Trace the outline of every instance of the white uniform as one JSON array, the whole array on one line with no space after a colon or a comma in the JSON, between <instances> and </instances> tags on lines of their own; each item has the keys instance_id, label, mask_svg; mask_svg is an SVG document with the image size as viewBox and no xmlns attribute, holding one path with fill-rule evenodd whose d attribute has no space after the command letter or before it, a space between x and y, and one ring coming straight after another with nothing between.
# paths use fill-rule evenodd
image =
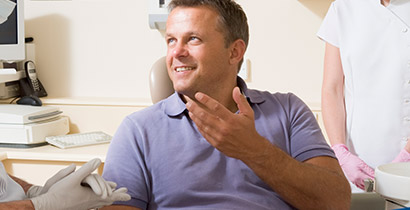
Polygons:
<instances>
[{"instance_id":1,"label":"white uniform","mask_svg":"<svg viewBox=\"0 0 410 210\"><path fill-rule=\"evenodd\" d=\"M385 7L377 0L336 0L331 6L318 33L320 38L340 49L341 58L345 79L346 131L346 143L351 152L357 155L369 165L374 168L379 165L391 162L405 145L408 137L410 136L410 0L391 0L390 5Z\"/></svg>"},{"instance_id":2,"label":"white uniform","mask_svg":"<svg viewBox=\"0 0 410 210\"><path fill-rule=\"evenodd\" d=\"M0 161L0 202L5 202L9 201L22 200L26 199L26 196L22 187L9 177L2 163Z\"/></svg>"}]
</instances>

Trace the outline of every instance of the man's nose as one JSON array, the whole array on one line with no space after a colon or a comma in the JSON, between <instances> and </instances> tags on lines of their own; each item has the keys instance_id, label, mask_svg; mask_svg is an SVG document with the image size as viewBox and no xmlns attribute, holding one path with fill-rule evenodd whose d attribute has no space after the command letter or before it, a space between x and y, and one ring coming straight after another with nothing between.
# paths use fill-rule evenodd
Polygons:
<instances>
[{"instance_id":1,"label":"man's nose","mask_svg":"<svg viewBox=\"0 0 410 210\"><path fill-rule=\"evenodd\" d=\"M177 58L180 57L185 57L189 55L189 53L186 45L182 43L178 43L172 50L172 55Z\"/></svg>"}]
</instances>

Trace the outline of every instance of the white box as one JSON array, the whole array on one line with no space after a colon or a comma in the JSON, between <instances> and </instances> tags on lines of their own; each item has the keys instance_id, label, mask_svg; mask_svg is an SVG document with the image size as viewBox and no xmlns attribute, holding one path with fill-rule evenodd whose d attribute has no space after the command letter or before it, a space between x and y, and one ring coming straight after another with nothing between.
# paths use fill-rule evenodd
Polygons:
<instances>
[{"instance_id":1,"label":"white box","mask_svg":"<svg viewBox=\"0 0 410 210\"><path fill-rule=\"evenodd\" d=\"M45 137L49 136L62 135L69 133L69 122L68 117L61 116L49 120L43 121L27 124L0 124L0 144L24 144L28 145L33 144L45 143Z\"/></svg>"},{"instance_id":2,"label":"white box","mask_svg":"<svg viewBox=\"0 0 410 210\"><path fill-rule=\"evenodd\" d=\"M45 106L35 106L11 104L0 105L0 146L19 147L27 147L38 146L46 144L45 138L48 136L63 135L69 133L69 122L68 117L60 116L61 112L57 107Z\"/></svg>"}]
</instances>

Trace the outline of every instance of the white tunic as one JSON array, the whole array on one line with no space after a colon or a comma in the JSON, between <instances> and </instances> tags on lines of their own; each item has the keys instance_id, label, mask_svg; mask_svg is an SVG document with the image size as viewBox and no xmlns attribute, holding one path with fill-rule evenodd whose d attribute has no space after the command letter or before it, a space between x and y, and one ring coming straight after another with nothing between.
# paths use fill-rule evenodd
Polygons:
<instances>
[{"instance_id":1,"label":"white tunic","mask_svg":"<svg viewBox=\"0 0 410 210\"><path fill-rule=\"evenodd\" d=\"M385 7L377 0L336 0L331 6L318 33L320 38L340 49L341 58L345 79L344 83L346 112L346 143L350 150L357 155L373 168L379 165L391 162L405 145L408 137L410 136L410 0L391 0L390 5Z\"/></svg>"},{"instance_id":2,"label":"white tunic","mask_svg":"<svg viewBox=\"0 0 410 210\"><path fill-rule=\"evenodd\" d=\"M21 200L26 199L26 196L22 187L9 177L1 161L0 164L0 202L5 202L10 201Z\"/></svg>"}]
</instances>

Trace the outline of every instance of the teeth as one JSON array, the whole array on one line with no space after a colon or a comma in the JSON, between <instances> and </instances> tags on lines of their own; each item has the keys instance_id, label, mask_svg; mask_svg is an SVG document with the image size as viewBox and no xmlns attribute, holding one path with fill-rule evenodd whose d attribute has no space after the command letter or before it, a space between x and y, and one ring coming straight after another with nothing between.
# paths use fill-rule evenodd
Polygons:
<instances>
[{"instance_id":1,"label":"teeth","mask_svg":"<svg viewBox=\"0 0 410 210\"><path fill-rule=\"evenodd\" d=\"M180 72L192 70L194 69L191 67L180 67L176 68L177 73L178 72Z\"/></svg>"}]
</instances>

